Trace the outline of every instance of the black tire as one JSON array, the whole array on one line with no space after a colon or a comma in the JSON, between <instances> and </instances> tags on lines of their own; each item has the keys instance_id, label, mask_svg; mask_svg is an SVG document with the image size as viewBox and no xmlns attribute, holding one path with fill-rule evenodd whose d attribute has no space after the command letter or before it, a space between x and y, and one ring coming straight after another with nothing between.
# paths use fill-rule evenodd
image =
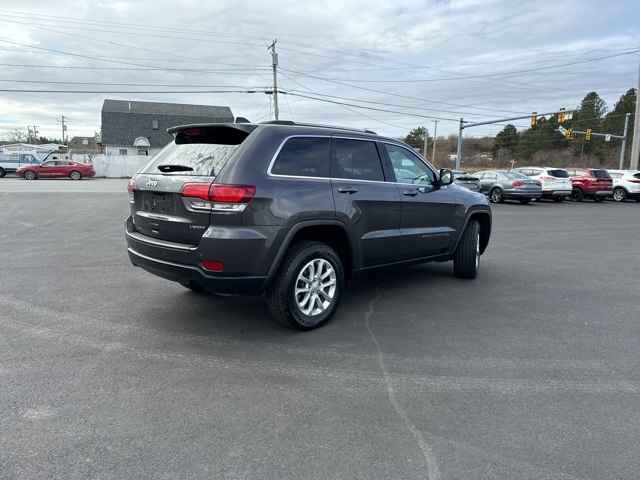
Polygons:
<instances>
[{"instance_id":1,"label":"black tire","mask_svg":"<svg viewBox=\"0 0 640 480\"><path fill-rule=\"evenodd\" d=\"M479 237L480 231L480 226L477 220L471 220L468 224L464 232L453 258L454 264L454 275L459 278L470 279L476 278L479 269L480 247L480 241Z\"/></svg>"},{"instance_id":2,"label":"black tire","mask_svg":"<svg viewBox=\"0 0 640 480\"><path fill-rule=\"evenodd\" d=\"M0 166L0 178L1 178L5 177L6 173L6 171L2 168Z\"/></svg>"},{"instance_id":3,"label":"black tire","mask_svg":"<svg viewBox=\"0 0 640 480\"><path fill-rule=\"evenodd\" d=\"M24 177L25 180L34 180L38 177L37 176L34 171L29 170L25 172Z\"/></svg>"},{"instance_id":4,"label":"black tire","mask_svg":"<svg viewBox=\"0 0 640 480\"><path fill-rule=\"evenodd\" d=\"M489 200L493 203L501 203L503 200L503 193L501 189L497 187L495 187L490 191L489 196Z\"/></svg>"},{"instance_id":5,"label":"black tire","mask_svg":"<svg viewBox=\"0 0 640 480\"><path fill-rule=\"evenodd\" d=\"M524 205L529 204L531 201L531 199L520 199L519 202Z\"/></svg>"},{"instance_id":6,"label":"black tire","mask_svg":"<svg viewBox=\"0 0 640 480\"><path fill-rule=\"evenodd\" d=\"M580 202L584 201L584 192L579 188L574 188L572 191L571 197L573 201Z\"/></svg>"},{"instance_id":7,"label":"black tire","mask_svg":"<svg viewBox=\"0 0 640 480\"><path fill-rule=\"evenodd\" d=\"M310 330L327 323L334 313L340 300L344 284L344 269L341 259L331 247L323 243L314 241L306 241L294 245L283 261L276 278L267 290L266 297L273 319L284 326L301 330ZM295 289L299 274L310 261L321 259L328 261L333 268L336 282L333 297L324 311L315 315L306 315L298 305L295 295Z\"/></svg>"},{"instance_id":8,"label":"black tire","mask_svg":"<svg viewBox=\"0 0 640 480\"><path fill-rule=\"evenodd\" d=\"M599 203L600 203L604 202L605 198L606 197L600 196L594 196L593 198L594 202Z\"/></svg>"},{"instance_id":9,"label":"black tire","mask_svg":"<svg viewBox=\"0 0 640 480\"><path fill-rule=\"evenodd\" d=\"M625 189L620 187L616 187L613 191L613 195L612 196L614 201L619 202L624 202L627 196L627 193Z\"/></svg>"},{"instance_id":10,"label":"black tire","mask_svg":"<svg viewBox=\"0 0 640 480\"><path fill-rule=\"evenodd\" d=\"M69 173L69 178L73 180L79 180L83 177L82 176L81 172L74 170Z\"/></svg>"}]
</instances>

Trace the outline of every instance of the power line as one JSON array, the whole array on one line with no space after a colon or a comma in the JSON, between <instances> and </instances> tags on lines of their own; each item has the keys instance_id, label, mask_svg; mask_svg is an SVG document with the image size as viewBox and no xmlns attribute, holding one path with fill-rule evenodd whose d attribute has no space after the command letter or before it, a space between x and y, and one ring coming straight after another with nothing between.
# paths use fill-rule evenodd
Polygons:
<instances>
[{"instance_id":1,"label":"power line","mask_svg":"<svg viewBox=\"0 0 640 480\"><path fill-rule=\"evenodd\" d=\"M588 59L560 64L550 65L534 68L499 72L495 73L470 75L441 78L411 79L399 80L377 80L355 79L348 79L321 77L315 77L323 80L327 80L344 82L367 83L420 83L444 81L466 80L480 78L488 78L512 76L516 76L521 74L571 66L603 60L622 56L635 54L640 52L640 48L635 49L604 56L596 57ZM304 72L295 72L293 73L304 74Z\"/></svg>"},{"instance_id":2,"label":"power line","mask_svg":"<svg viewBox=\"0 0 640 480\"><path fill-rule=\"evenodd\" d=\"M114 86L149 87L168 87L191 88L243 88L251 90L268 89L272 87L266 86L247 87L246 85L222 85L200 84L171 84L149 83L131 83L125 82L121 83L117 82L92 82L70 81L27 80L0 79L0 82L20 83L39 84L73 85L91 85Z\"/></svg>"},{"instance_id":3,"label":"power line","mask_svg":"<svg viewBox=\"0 0 640 480\"><path fill-rule=\"evenodd\" d=\"M59 69L82 70L113 71L167 71L168 67L125 67L111 66L107 67L95 66L78 66L58 65L36 64L18 64L0 63L0 66L23 68L44 68ZM272 70L266 67L248 67L246 68L230 68L222 69L200 68L171 68L170 71L183 72L218 73L227 73L231 74L236 73L265 72Z\"/></svg>"},{"instance_id":4,"label":"power line","mask_svg":"<svg viewBox=\"0 0 640 480\"><path fill-rule=\"evenodd\" d=\"M61 90L39 89L0 89L0 92L11 93L56 93L79 94L128 94L132 93L145 94L160 94L209 93L270 93L272 90L108 90ZM281 91L280 93L286 93Z\"/></svg>"}]
</instances>

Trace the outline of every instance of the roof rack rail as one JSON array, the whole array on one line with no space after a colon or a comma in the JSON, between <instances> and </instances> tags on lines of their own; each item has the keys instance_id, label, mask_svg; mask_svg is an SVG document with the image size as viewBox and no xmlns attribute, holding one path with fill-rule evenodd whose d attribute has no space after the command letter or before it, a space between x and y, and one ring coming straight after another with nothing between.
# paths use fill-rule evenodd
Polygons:
<instances>
[{"instance_id":1,"label":"roof rack rail","mask_svg":"<svg viewBox=\"0 0 640 480\"><path fill-rule=\"evenodd\" d=\"M376 135L377 133L369 129L359 129L350 127L346 127L329 125L322 124L304 123L295 122L290 120L272 120L270 121L259 122L262 124L279 125L298 126L325 128L336 129L340 130L349 131L372 134Z\"/></svg>"}]
</instances>

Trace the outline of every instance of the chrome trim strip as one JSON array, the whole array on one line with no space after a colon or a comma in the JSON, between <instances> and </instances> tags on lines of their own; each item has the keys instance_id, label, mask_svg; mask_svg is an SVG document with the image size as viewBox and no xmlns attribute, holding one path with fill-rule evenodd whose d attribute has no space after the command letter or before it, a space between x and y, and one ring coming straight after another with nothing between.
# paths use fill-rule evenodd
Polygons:
<instances>
[{"instance_id":1,"label":"chrome trim strip","mask_svg":"<svg viewBox=\"0 0 640 480\"><path fill-rule=\"evenodd\" d=\"M357 182L380 183L398 185L423 186L427 184L414 184L386 181L378 181L359 179L354 179L330 177L317 177L276 174L272 173L272 168L277 157L288 140L292 138L335 138L364 141L387 144L399 147L408 151L429 168L436 177L437 173L431 165L417 153L406 147L400 144L381 139L351 137L343 135L325 135L303 134L297 134L285 137L280 144L269 163L267 170L267 176L279 178L301 179L314 180Z\"/></svg>"},{"instance_id":2,"label":"chrome trim strip","mask_svg":"<svg viewBox=\"0 0 640 480\"><path fill-rule=\"evenodd\" d=\"M152 262L159 263L175 267L192 270L200 270L196 267L167 261L147 256L136 251L129 247L126 249L132 254L136 256Z\"/></svg>"},{"instance_id":3,"label":"chrome trim strip","mask_svg":"<svg viewBox=\"0 0 640 480\"><path fill-rule=\"evenodd\" d=\"M191 223L191 220L181 217L170 215L157 214L151 213L144 211L135 211L135 215L145 218L153 220L160 220L172 222L177 223Z\"/></svg>"},{"instance_id":4,"label":"chrome trim strip","mask_svg":"<svg viewBox=\"0 0 640 480\"><path fill-rule=\"evenodd\" d=\"M188 251L194 251L198 249L198 246L194 246L182 244L180 244L173 242L153 239L149 237L133 232L126 231L126 235L134 240L150 245L157 246L165 248L169 248L177 250Z\"/></svg>"}]
</instances>

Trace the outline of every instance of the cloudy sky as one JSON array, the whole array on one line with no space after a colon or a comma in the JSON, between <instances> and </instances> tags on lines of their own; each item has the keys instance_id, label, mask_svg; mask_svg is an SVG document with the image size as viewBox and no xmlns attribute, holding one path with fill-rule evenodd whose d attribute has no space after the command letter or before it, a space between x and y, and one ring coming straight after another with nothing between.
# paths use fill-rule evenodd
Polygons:
<instances>
[{"instance_id":1,"label":"cloudy sky","mask_svg":"<svg viewBox=\"0 0 640 480\"><path fill-rule=\"evenodd\" d=\"M91 135L100 128L100 108L104 98L228 105L237 114L258 122L273 118L271 95L233 92L269 88L272 82L267 44L277 37L280 64L279 87L290 94L280 96L281 118L370 128L387 135L399 136L418 124L433 129L433 120L439 117L438 134L454 134L458 117L478 121L574 107L589 90L597 90L611 108L621 93L637 84L640 42L640 5L637 0L504 1L500 0L363 1L357 0L305 1L295 0L263 2L240 0L45 1L2 0L0 12L0 138L13 128L38 125L40 134L60 137L59 115L69 117L68 135ZM496 134L502 125L467 130L468 135ZM90 91L99 93L57 93L50 90ZM50 92L11 92L6 90L46 90ZM513 123L526 126L526 119Z\"/></svg>"}]
</instances>

